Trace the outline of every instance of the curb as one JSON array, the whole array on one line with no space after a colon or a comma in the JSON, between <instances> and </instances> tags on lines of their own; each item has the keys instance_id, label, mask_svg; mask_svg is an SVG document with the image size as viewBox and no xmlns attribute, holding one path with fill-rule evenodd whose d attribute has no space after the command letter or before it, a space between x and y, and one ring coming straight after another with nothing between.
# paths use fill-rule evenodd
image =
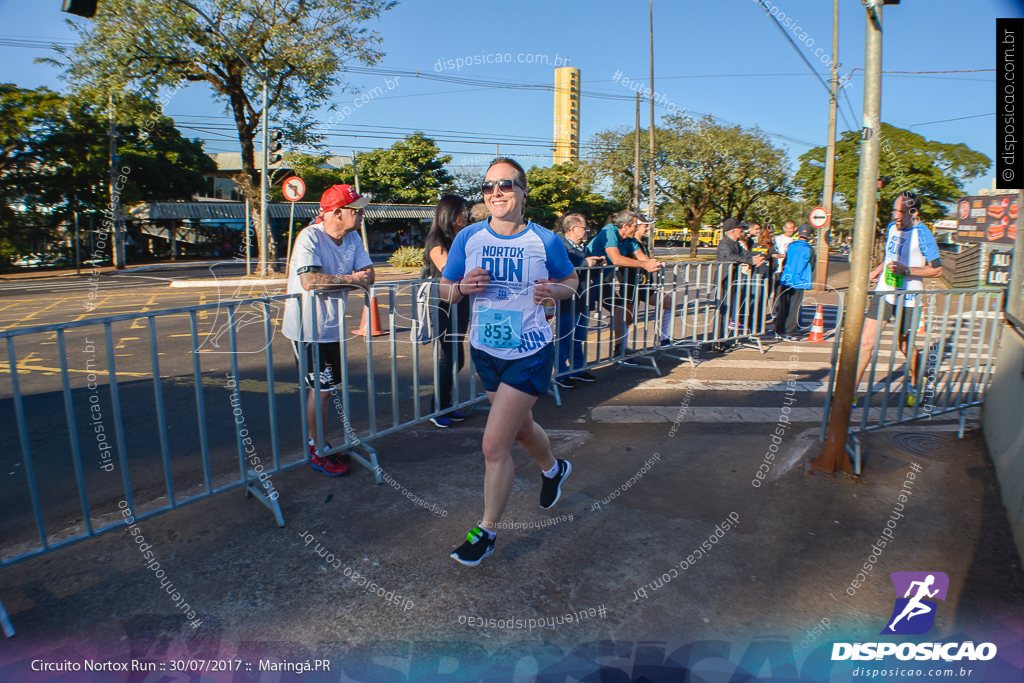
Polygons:
<instances>
[{"instance_id":1,"label":"curb","mask_svg":"<svg viewBox=\"0 0 1024 683\"><path fill-rule=\"evenodd\" d=\"M211 279L204 280L174 280L170 282L169 286L173 288L190 288L213 287L220 287L224 286L233 287L252 285L278 285L284 289L287 285L287 280L281 279L266 280L236 279L227 279L223 280Z\"/></svg>"}]
</instances>

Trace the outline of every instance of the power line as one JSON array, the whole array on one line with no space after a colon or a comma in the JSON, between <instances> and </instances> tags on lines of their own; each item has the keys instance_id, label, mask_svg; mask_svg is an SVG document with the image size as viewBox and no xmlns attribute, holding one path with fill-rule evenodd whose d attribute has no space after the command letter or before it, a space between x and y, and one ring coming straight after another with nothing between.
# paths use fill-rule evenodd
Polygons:
<instances>
[{"instance_id":1,"label":"power line","mask_svg":"<svg viewBox=\"0 0 1024 683\"><path fill-rule=\"evenodd\" d=\"M977 118L992 116L996 115L995 111L992 113L969 116L937 121L928 122L924 123L913 124L908 128L912 128L916 126L923 126L936 124L955 121Z\"/></svg>"},{"instance_id":2,"label":"power line","mask_svg":"<svg viewBox=\"0 0 1024 683\"><path fill-rule=\"evenodd\" d=\"M791 37L775 16L770 13L769 8L759 4L765 10L766 14L773 22L809 69L817 78L831 98L831 90L822 77L816 70L796 44ZM848 129L852 130L852 127L842 111L839 111Z\"/></svg>"}]
</instances>

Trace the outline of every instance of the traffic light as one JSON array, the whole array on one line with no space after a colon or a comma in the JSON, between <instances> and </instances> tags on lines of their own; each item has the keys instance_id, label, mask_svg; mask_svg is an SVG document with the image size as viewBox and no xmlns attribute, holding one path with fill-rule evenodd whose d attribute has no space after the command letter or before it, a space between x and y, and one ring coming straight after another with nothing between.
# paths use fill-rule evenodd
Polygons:
<instances>
[{"instance_id":1,"label":"traffic light","mask_svg":"<svg viewBox=\"0 0 1024 683\"><path fill-rule=\"evenodd\" d=\"M64 0L62 10L64 12L79 16L90 18L93 17L97 9L98 0Z\"/></svg>"},{"instance_id":2,"label":"traffic light","mask_svg":"<svg viewBox=\"0 0 1024 683\"><path fill-rule=\"evenodd\" d=\"M269 164L273 165L279 162L284 158L281 152L283 148L283 132L277 130L272 137L272 143L270 147L270 155Z\"/></svg>"}]
</instances>

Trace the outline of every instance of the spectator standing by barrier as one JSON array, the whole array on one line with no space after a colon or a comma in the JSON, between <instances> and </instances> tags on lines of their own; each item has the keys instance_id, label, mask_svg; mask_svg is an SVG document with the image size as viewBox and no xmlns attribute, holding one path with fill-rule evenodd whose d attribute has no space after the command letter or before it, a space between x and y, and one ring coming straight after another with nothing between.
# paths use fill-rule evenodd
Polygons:
<instances>
[{"instance_id":1,"label":"spectator standing by barrier","mask_svg":"<svg viewBox=\"0 0 1024 683\"><path fill-rule=\"evenodd\" d=\"M368 289L375 281L375 271L358 233L368 199L358 195L350 185L334 185L324 192L320 201L320 220L302 230L297 237L292 251L287 293L297 293L317 289L349 290L356 288ZM307 405L311 467L332 476L344 475L349 468L335 455L321 456L315 447L317 430L315 387L315 372L319 371L321 411L326 422L329 396L336 387L341 387L341 364L337 294L314 294L303 304L303 318L300 331L298 302L294 299L287 300L282 332L291 342L297 358L305 352L308 375L305 382L310 389ZM314 367L312 332L315 323L317 331L319 368ZM340 298L347 301L347 293L342 291Z\"/></svg>"},{"instance_id":2,"label":"spectator standing by barrier","mask_svg":"<svg viewBox=\"0 0 1024 683\"><path fill-rule=\"evenodd\" d=\"M665 289L662 285L655 287L652 272L648 269L622 269L631 284L624 288L627 292L627 300L639 304L642 300L650 306L657 306L657 294ZM651 258L645 243L652 221L642 214L637 214L637 228L633 237L627 239L623 247L623 253L642 262L655 261L661 268L661 262ZM671 343L670 336L672 311L670 294L664 294L662 298L662 316L660 328L660 345L667 345ZM630 290L633 286L639 289L635 298Z\"/></svg>"},{"instance_id":3,"label":"spectator standing by barrier","mask_svg":"<svg viewBox=\"0 0 1024 683\"><path fill-rule=\"evenodd\" d=\"M723 292L719 292L720 310L717 333L717 337L725 337L727 332L727 324L733 299L738 299L735 288L740 275L738 266L745 264L749 266L760 266L764 260L762 256L743 250L739 243L743 228L742 224L737 218L729 217L723 223L723 236L717 247L717 261L736 264L736 266L726 271L723 275ZM722 343L717 343L712 346L713 351L723 351L728 347ZM729 328L735 327L735 323L730 323Z\"/></svg>"},{"instance_id":4,"label":"spectator standing by barrier","mask_svg":"<svg viewBox=\"0 0 1024 683\"><path fill-rule=\"evenodd\" d=\"M796 231L796 226L795 222L791 220L786 220L783 226L783 234L774 236L773 241L775 245L775 251L773 264L773 268L775 275L775 295L777 300L779 285L779 277L781 274L784 260L788 246L793 241Z\"/></svg>"},{"instance_id":5,"label":"spectator standing by barrier","mask_svg":"<svg viewBox=\"0 0 1024 683\"><path fill-rule=\"evenodd\" d=\"M469 299L464 299L454 306L441 299L433 303L437 306L437 322L435 343L440 345L439 371L440 383L439 392L440 406L435 406L435 398L431 396L431 412L452 407L453 372L460 372L465 363L464 338L468 329L470 318ZM463 198L455 195L445 195L438 202L433 223L424 247L424 261L420 275L420 279L441 278L455 236L467 226L470 216L468 204ZM464 415L455 409L430 420L438 428L447 428L465 419ZM456 308L456 316L452 315L452 307Z\"/></svg>"},{"instance_id":6,"label":"spectator standing by barrier","mask_svg":"<svg viewBox=\"0 0 1024 683\"><path fill-rule=\"evenodd\" d=\"M775 263L775 244L770 230L762 227L758 222L750 223L751 251L762 256L765 260L761 265L752 267L752 276L754 280L748 290L747 317L747 329L756 329L756 321L761 320L769 299L773 292L773 267Z\"/></svg>"},{"instance_id":7,"label":"spectator standing by barrier","mask_svg":"<svg viewBox=\"0 0 1024 683\"><path fill-rule=\"evenodd\" d=\"M554 380L560 388L571 389L575 387L574 382L594 382L597 378L592 374L581 369L586 363L584 345L588 329L587 323L589 316L587 293L591 284L590 270L577 274L580 282L572 305L569 300L558 302L560 336L558 340L558 372L570 370L570 354L572 358L572 368L578 372ZM604 258L595 256L586 256L585 249L587 234L586 219L582 214L574 213L563 217L560 222L561 238L566 248L569 260L575 268L604 265Z\"/></svg>"},{"instance_id":8,"label":"spectator standing by barrier","mask_svg":"<svg viewBox=\"0 0 1024 683\"><path fill-rule=\"evenodd\" d=\"M476 566L493 552L497 526L509 501L516 473L510 452L517 441L542 469L541 508L552 508L560 498L561 486L573 469L569 461L554 458L546 432L533 421L532 406L549 387L555 354L551 327L544 315L544 304L573 297L579 281L561 240L550 231L524 219L523 214L528 191L525 171L513 159L497 158L489 166L481 189L492 217L460 232L452 245L440 285L440 293L449 303L457 303L465 296L471 296L472 323L471 356L491 404L482 444L485 461L484 510L481 524L470 531L465 542L450 557L467 566Z\"/></svg>"},{"instance_id":9,"label":"spectator standing by barrier","mask_svg":"<svg viewBox=\"0 0 1024 683\"><path fill-rule=\"evenodd\" d=\"M941 257L933 234L919 219L920 200L913 192L903 191L894 202L893 220L888 227L883 261L870 272L869 277L876 290L895 292L924 290L923 279L942 277ZM911 329L914 308L919 305L918 297L895 294L872 297L865 316L858 361L857 384L858 388L874 347L878 326L879 306L883 307L881 313L881 326L895 319L897 303L905 306L898 336L900 350L909 361L912 369L912 380L915 386L919 371L919 353L916 348L909 357L907 346ZM912 406L914 397L908 394L908 401Z\"/></svg>"},{"instance_id":10,"label":"spectator standing by barrier","mask_svg":"<svg viewBox=\"0 0 1024 683\"><path fill-rule=\"evenodd\" d=\"M775 337L790 341L798 341L796 335L799 331L799 319L804 293L813 286L813 275L816 263L814 248L808 243L814 233L809 225L802 225L797 229L796 238L788 246L783 268L780 278L780 289L775 314Z\"/></svg>"},{"instance_id":11,"label":"spectator standing by barrier","mask_svg":"<svg viewBox=\"0 0 1024 683\"><path fill-rule=\"evenodd\" d=\"M612 267L605 269L604 282L600 294L601 305L610 311L612 317L614 356L622 356L622 346L625 326L631 325L633 321L633 303L624 288L617 292L613 280L616 267L638 267L653 272L661 268L661 264L655 260L643 262L624 255L623 244L626 239L634 236L637 226L636 214L623 210L612 215L609 220L609 224L604 226L587 246L587 255L604 257L607 263Z\"/></svg>"}]
</instances>

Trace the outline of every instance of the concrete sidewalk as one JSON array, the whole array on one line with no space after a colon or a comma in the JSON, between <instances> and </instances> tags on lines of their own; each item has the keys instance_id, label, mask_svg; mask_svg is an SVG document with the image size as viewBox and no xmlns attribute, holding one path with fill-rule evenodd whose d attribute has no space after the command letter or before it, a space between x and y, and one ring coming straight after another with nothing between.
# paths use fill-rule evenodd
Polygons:
<instances>
[{"instance_id":1,"label":"concrete sidewalk","mask_svg":"<svg viewBox=\"0 0 1024 683\"><path fill-rule=\"evenodd\" d=\"M951 583L929 638L998 642L1009 657L1021 639L1024 580L982 438L976 429L958 441L954 433L931 427L891 429L865 436L866 466L858 485L805 479L799 459L815 453L817 425L805 423L787 429L764 486L754 487L755 475L770 449L775 423L682 424L606 424L592 420L590 409L622 389L622 373L604 369L597 384L565 393L561 409L542 396L534 415L550 432L555 450L575 465L558 506L549 512L538 508L540 472L524 451L513 451L518 477L504 521L537 527L499 531L496 553L477 568L461 567L447 556L482 514L483 464L479 446L486 413L478 411L455 429L419 428L376 441L384 471L399 487L373 485L371 473L359 466L346 478L328 478L304 466L274 476L288 526L278 529L264 507L235 491L138 524L167 577L203 623L191 628L124 530L0 571L0 594L20 635L0 644L0 672L36 656L148 657L161 662L180 652L194 658L330 659L336 666L326 681L373 675L395 681L450 673L448 680L469 680L491 667L511 678L514 668L578 667L585 653L596 667L602 650L609 657L661 663L678 644L725 641L723 658L733 662L767 641L786 654L826 619L829 629L794 658L799 662L823 641L875 641L893 610L890 571L943 571ZM871 577L847 593L892 515L900 490L909 486L913 492ZM366 576L399 600L390 602L345 577L346 568ZM682 393L664 392L664 405L681 405ZM524 627L500 628L507 619Z\"/></svg>"}]
</instances>

